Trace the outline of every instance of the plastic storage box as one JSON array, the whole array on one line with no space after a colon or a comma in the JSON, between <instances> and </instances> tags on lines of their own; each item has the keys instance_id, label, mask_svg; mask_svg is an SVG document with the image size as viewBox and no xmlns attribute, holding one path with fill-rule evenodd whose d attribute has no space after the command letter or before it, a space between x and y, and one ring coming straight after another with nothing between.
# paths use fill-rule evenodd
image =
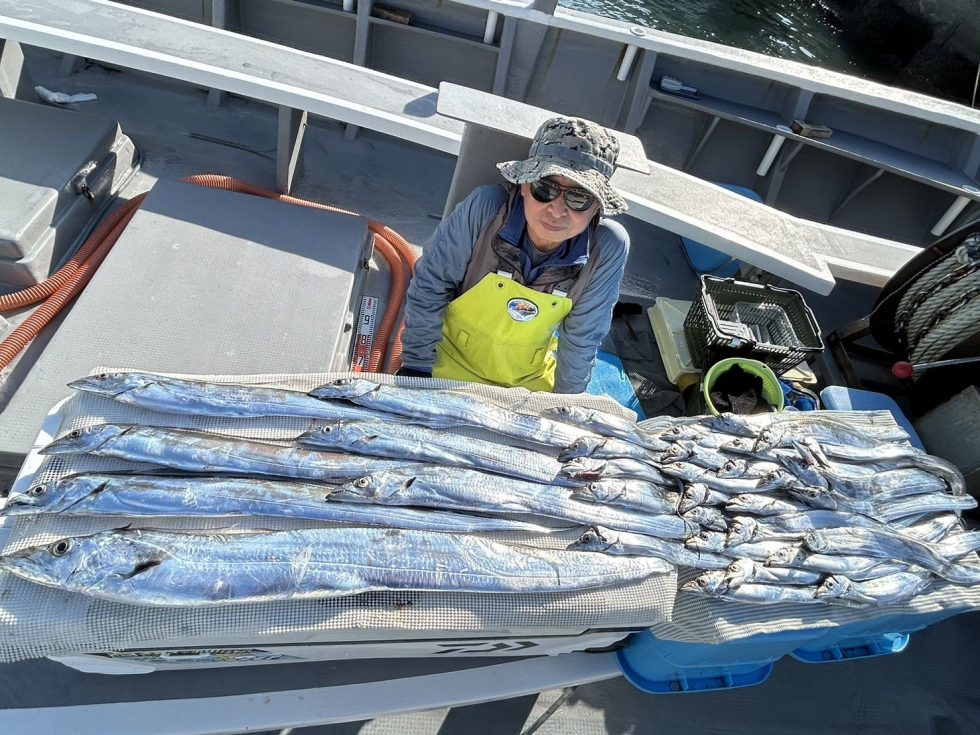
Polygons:
<instances>
[{"instance_id":1,"label":"plastic storage box","mask_svg":"<svg viewBox=\"0 0 980 735\"><path fill-rule=\"evenodd\" d=\"M909 634L964 611L946 610L937 613L906 615L888 615L835 627L764 634L718 644L691 643L659 639L650 630L631 635L626 647L617 652L617 659L625 679L646 693L679 693L729 689L760 684L768 678L775 662L787 655L806 663L825 663L887 655L903 651L909 640Z\"/></svg>"},{"instance_id":2,"label":"plastic storage box","mask_svg":"<svg viewBox=\"0 0 980 735\"><path fill-rule=\"evenodd\" d=\"M684 322L691 305L690 301L678 300L658 297L654 305L648 308L647 312L668 379L682 389L696 382L700 378L701 370L693 365L684 332Z\"/></svg>"},{"instance_id":3,"label":"plastic storage box","mask_svg":"<svg viewBox=\"0 0 980 735\"><path fill-rule=\"evenodd\" d=\"M701 296L693 302L684 323L684 331L694 367L701 367L717 358L738 356L755 359L766 364L778 375L792 368L813 354L822 351L824 345L814 316L798 291L705 275L701 277Z\"/></svg>"}]
</instances>

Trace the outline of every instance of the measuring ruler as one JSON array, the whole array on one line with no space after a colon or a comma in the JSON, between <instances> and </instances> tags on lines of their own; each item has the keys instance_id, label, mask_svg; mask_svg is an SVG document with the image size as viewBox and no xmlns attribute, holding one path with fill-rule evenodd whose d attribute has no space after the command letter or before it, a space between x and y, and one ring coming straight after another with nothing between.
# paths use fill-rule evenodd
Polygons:
<instances>
[{"instance_id":1,"label":"measuring ruler","mask_svg":"<svg viewBox=\"0 0 980 735\"><path fill-rule=\"evenodd\" d=\"M361 302L360 313L355 337L351 368L352 372L363 372L368 370L369 362L375 332L379 298L371 296L363 296Z\"/></svg>"}]
</instances>

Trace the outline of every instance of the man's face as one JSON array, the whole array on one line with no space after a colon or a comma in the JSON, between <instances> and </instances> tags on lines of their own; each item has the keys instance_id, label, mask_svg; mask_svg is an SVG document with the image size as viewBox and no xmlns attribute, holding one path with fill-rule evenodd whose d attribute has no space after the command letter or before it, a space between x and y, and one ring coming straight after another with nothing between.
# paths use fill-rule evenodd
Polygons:
<instances>
[{"instance_id":1,"label":"man's face","mask_svg":"<svg viewBox=\"0 0 980 735\"><path fill-rule=\"evenodd\" d=\"M521 191L523 198L528 235L533 243L539 250L548 251L555 249L563 242L583 232L600 207L596 201L589 209L579 212L569 209L565 203L564 192L549 203L538 202L532 195L528 184L521 184ZM579 186L572 180L563 176L546 177L561 186L570 187Z\"/></svg>"}]
</instances>

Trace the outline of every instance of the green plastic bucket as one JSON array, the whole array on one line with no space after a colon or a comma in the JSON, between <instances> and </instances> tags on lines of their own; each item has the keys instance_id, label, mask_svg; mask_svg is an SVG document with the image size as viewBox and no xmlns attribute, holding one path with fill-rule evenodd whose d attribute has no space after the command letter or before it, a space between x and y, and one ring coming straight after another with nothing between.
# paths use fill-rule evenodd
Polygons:
<instances>
[{"instance_id":1,"label":"green plastic bucket","mask_svg":"<svg viewBox=\"0 0 980 735\"><path fill-rule=\"evenodd\" d=\"M763 386L762 398L777 411L782 411L784 407L784 394L780 383L774 372L762 362L746 358L735 358L724 359L712 365L705 373L702 379L700 389L702 405L715 417L720 413L711 402L710 393L718 379L722 375L729 369L736 365L751 375L761 378Z\"/></svg>"}]
</instances>

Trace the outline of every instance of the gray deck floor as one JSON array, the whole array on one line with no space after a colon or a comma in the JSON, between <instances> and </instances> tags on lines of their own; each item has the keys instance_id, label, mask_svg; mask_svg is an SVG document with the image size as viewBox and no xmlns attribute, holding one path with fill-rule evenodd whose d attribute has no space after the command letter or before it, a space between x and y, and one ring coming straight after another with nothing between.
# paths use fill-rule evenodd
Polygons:
<instances>
[{"instance_id":1,"label":"gray deck floor","mask_svg":"<svg viewBox=\"0 0 980 735\"><path fill-rule=\"evenodd\" d=\"M905 652L875 659L807 665L787 656L777 662L769 679L761 685L721 692L662 695L643 694L621 678L581 687L536 731L540 735L622 735L698 733L704 735L825 735L830 732L852 735L969 735L980 732L980 698L975 685L980 675L980 614L974 613L953 618L913 634ZM294 735L392 735L400 732L415 735L516 735L532 725L562 693L557 689L541 695L448 710L440 710L339 725L297 729Z\"/></svg>"}]
</instances>

